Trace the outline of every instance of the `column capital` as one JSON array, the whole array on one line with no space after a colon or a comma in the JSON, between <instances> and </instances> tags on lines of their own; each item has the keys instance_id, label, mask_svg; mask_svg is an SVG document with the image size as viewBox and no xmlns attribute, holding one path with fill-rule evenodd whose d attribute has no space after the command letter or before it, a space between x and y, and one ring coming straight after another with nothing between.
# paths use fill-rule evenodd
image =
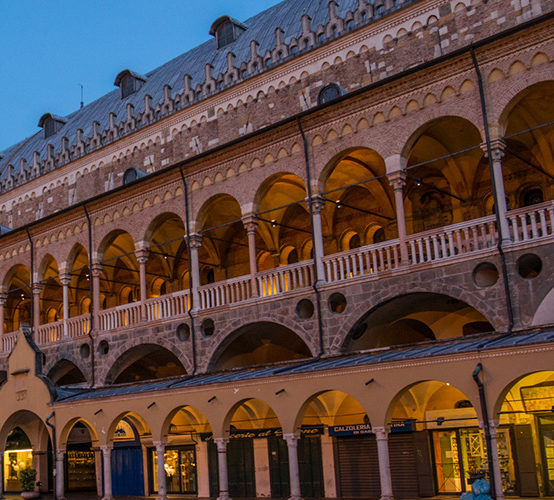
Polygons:
<instances>
[{"instance_id":1,"label":"column capital","mask_svg":"<svg viewBox=\"0 0 554 500\"><path fill-rule=\"evenodd\" d=\"M153 441L153 444L157 451L160 449L165 450L165 448L167 445L168 444L164 441Z\"/></svg>"},{"instance_id":2,"label":"column capital","mask_svg":"<svg viewBox=\"0 0 554 500\"><path fill-rule=\"evenodd\" d=\"M135 251L135 255L137 260L139 264L144 264L148 261L150 250L147 248L140 248Z\"/></svg>"},{"instance_id":3,"label":"column capital","mask_svg":"<svg viewBox=\"0 0 554 500\"><path fill-rule=\"evenodd\" d=\"M299 440L301 436L299 434L295 433L285 433L284 435L283 433L283 438L287 443L292 445L296 444Z\"/></svg>"},{"instance_id":4,"label":"column capital","mask_svg":"<svg viewBox=\"0 0 554 500\"><path fill-rule=\"evenodd\" d=\"M66 451L65 449L57 449L56 452L56 460L59 461L63 461Z\"/></svg>"},{"instance_id":5,"label":"column capital","mask_svg":"<svg viewBox=\"0 0 554 500\"><path fill-rule=\"evenodd\" d=\"M325 198L321 195L317 194L312 196L312 209L315 214L319 214L324 209L325 205Z\"/></svg>"},{"instance_id":6,"label":"column capital","mask_svg":"<svg viewBox=\"0 0 554 500\"><path fill-rule=\"evenodd\" d=\"M375 435L377 440L386 440L389 433L389 430L384 426L372 426L372 430Z\"/></svg>"},{"instance_id":7,"label":"column capital","mask_svg":"<svg viewBox=\"0 0 554 500\"><path fill-rule=\"evenodd\" d=\"M490 144L491 156L493 160L500 160L504 157L506 146L505 140L497 138L499 139L491 139ZM481 144L481 149L483 150L485 157L488 157L488 152L487 143Z\"/></svg>"},{"instance_id":8,"label":"column capital","mask_svg":"<svg viewBox=\"0 0 554 500\"><path fill-rule=\"evenodd\" d=\"M191 248L199 248L202 244L202 235L197 233L193 233L188 236L188 241Z\"/></svg>"},{"instance_id":9,"label":"column capital","mask_svg":"<svg viewBox=\"0 0 554 500\"><path fill-rule=\"evenodd\" d=\"M216 443L218 451L222 452L226 450L229 439L228 437L218 437L214 438L214 440L215 444Z\"/></svg>"},{"instance_id":10,"label":"column capital","mask_svg":"<svg viewBox=\"0 0 554 500\"><path fill-rule=\"evenodd\" d=\"M8 297L8 293L4 292L0 292L0 306L4 306L6 302Z\"/></svg>"},{"instance_id":11,"label":"column capital","mask_svg":"<svg viewBox=\"0 0 554 500\"><path fill-rule=\"evenodd\" d=\"M107 454L112 452L113 446L108 444L104 445L101 445L100 448L103 454Z\"/></svg>"},{"instance_id":12,"label":"column capital","mask_svg":"<svg viewBox=\"0 0 554 500\"><path fill-rule=\"evenodd\" d=\"M387 174L388 181L395 191L398 190L402 190L406 183L407 174L405 170L398 170Z\"/></svg>"},{"instance_id":13,"label":"column capital","mask_svg":"<svg viewBox=\"0 0 554 500\"><path fill-rule=\"evenodd\" d=\"M71 273L67 272L63 272L65 273L60 273L59 276L60 283L64 286L68 286L71 280Z\"/></svg>"},{"instance_id":14,"label":"column capital","mask_svg":"<svg viewBox=\"0 0 554 500\"><path fill-rule=\"evenodd\" d=\"M31 286L31 290L33 295L40 295L40 294L42 290L42 284L38 283L33 283Z\"/></svg>"},{"instance_id":15,"label":"column capital","mask_svg":"<svg viewBox=\"0 0 554 500\"><path fill-rule=\"evenodd\" d=\"M257 216L253 214L245 215L242 219L243 224L247 232L255 232L256 229L258 225L258 220Z\"/></svg>"},{"instance_id":16,"label":"column capital","mask_svg":"<svg viewBox=\"0 0 554 500\"><path fill-rule=\"evenodd\" d=\"M92 264L91 271L91 275L96 278L101 276L101 275L103 268L102 264L99 262L95 262Z\"/></svg>"}]
</instances>

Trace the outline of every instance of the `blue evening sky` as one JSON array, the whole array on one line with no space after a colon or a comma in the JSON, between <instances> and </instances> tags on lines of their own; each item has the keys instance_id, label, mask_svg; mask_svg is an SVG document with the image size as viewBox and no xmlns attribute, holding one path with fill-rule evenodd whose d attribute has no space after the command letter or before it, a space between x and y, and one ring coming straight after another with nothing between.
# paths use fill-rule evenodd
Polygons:
<instances>
[{"instance_id":1,"label":"blue evening sky","mask_svg":"<svg viewBox=\"0 0 554 500\"><path fill-rule=\"evenodd\" d=\"M227 14L242 21L277 3L280 0L206 0L202 1L180 0L0 0L0 151L39 131L37 124L41 115L47 112L64 116L77 109L80 102L80 84L84 85L84 99L86 104L113 90L113 80L120 70L128 68L143 74L157 67L209 38L209 28L214 20L221 15Z\"/></svg>"}]
</instances>

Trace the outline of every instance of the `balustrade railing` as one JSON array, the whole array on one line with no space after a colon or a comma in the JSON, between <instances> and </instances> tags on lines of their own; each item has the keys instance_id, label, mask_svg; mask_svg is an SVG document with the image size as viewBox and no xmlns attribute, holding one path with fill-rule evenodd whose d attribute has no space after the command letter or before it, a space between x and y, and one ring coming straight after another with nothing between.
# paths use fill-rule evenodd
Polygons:
<instances>
[{"instance_id":1,"label":"balustrade railing","mask_svg":"<svg viewBox=\"0 0 554 500\"><path fill-rule=\"evenodd\" d=\"M331 283L367 276L372 276L404 266L413 266L425 263L450 260L487 251L496 245L497 236L495 215L481 218L411 235L406 240L406 249L403 253L398 239L322 257L326 282ZM257 273L255 278L256 290L252 290L252 281L249 275L202 286L198 289L200 301L199 307L204 310L243 302L259 296L261 298L282 295L295 290L310 288L314 279L313 261L310 260ZM190 307L191 299L189 289L146 300L143 305L137 302L105 310L100 312L98 330L108 331L141 323L143 306L147 321L159 320L186 315ZM521 244L554 236L554 202L550 201L544 203L509 211L507 215L513 245ZM39 344L51 344L67 338L75 338L88 334L90 327L90 316L86 314L63 321L38 326L36 339ZM2 334L0 348L4 352L10 352L16 342L17 332ZM407 256L407 261L400 260L402 255Z\"/></svg>"},{"instance_id":2,"label":"balustrade railing","mask_svg":"<svg viewBox=\"0 0 554 500\"><path fill-rule=\"evenodd\" d=\"M139 323L141 319L141 303L136 302L101 311L99 317L99 328L105 331L133 325Z\"/></svg>"},{"instance_id":3,"label":"balustrade railing","mask_svg":"<svg viewBox=\"0 0 554 500\"><path fill-rule=\"evenodd\" d=\"M256 280L260 297L268 297L276 295L280 295L290 291L310 287L313 282L313 261L310 260L276 268L271 270L260 272L256 275Z\"/></svg>"},{"instance_id":4,"label":"balustrade railing","mask_svg":"<svg viewBox=\"0 0 554 500\"><path fill-rule=\"evenodd\" d=\"M244 276L227 280L203 286L199 288L200 306L201 309L208 309L223 306L240 302L247 300L252 297L251 284L250 276Z\"/></svg>"},{"instance_id":5,"label":"balustrade railing","mask_svg":"<svg viewBox=\"0 0 554 500\"><path fill-rule=\"evenodd\" d=\"M325 277L327 282L335 282L357 277L373 275L378 273L397 268L400 264L400 248L398 239L389 241L352 250L324 257L323 260L325 268Z\"/></svg>"},{"instance_id":6,"label":"balustrade railing","mask_svg":"<svg viewBox=\"0 0 554 500\"><path fill-rule=\"evenodd\" d=\"M146 317L148 321L164 319L186 314L190 306L190 297L189 290L184 290L150 299L145 302L146 313Z\"/></svg>"},{"instance_id":7,"label":"balustrade railing","mask_svg":"<svg viewBox=\"0 0 554 500\"><path fill-rule=\"evenodd\" d=\"M554 235L554 202L550 201L548 202L514 210L507 212L507 217L510 225L510 229L512 240L515 244L543 238Z\"/></svg>"}]
</instances>

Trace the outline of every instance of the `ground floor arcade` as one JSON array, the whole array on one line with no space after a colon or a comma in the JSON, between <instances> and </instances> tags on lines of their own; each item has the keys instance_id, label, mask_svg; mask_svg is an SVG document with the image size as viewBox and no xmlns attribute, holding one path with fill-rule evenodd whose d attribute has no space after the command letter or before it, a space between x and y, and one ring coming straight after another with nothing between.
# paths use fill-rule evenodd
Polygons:
<instances>
[{"instance_id":1,"label":"ground floor arcade","mask_svg":"<svg viewBox=\"0 0 554 500\"><path fill-rule=\"evenodd\" d=\"M54 491L58 497L86 492L109 498L116 495L138 496L179 494L203 497L414 498L466 492L473 473L488 470L485 429L488 425L497 498L505 495L531 497L554 495L554 359L550 332L534 332L508 338L495 336L433 345L285 365L248 371L227 371L195 378L183 377L163 381L88 390L57 388L56 393L38 371L40 355L22 334L10 359L8 379L0 389L1 400L11 402L0 408L0 442L3 459L1 484L4 493L19 491L17 472L30 464L37 469L42 491ZM478 382L483 384L485 397L480 399ZM472 377L477 365L482 370Z\"/></svg>"}]
</instances>

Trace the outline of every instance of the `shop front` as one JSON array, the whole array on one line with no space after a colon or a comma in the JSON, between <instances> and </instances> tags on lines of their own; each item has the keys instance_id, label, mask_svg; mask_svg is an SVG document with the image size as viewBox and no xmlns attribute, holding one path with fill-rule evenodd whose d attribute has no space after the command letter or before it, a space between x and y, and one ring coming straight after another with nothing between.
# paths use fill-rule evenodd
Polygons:
<instances>
[{"instance_id":1,"label":"shop front","mask_svg":"<svg viewBox=\"0 0 554 500\"><path fill-rule=\"evenodd\" d=\"M33 455L30 442L25 433L20 428L16 427L9 435L7 440L6 449L3 456L3 464L4 492L18 492L22 491L18 476L20 470L28 467L32 467L33 463Z\"/></svg>"},{"instance_id":2,"label":"shop front","mask_svg":"<svg viewBox=\"0 0 554 500\"><path fill-rule=\"evenodd\" d=\"M179 446L167 447L164 454L164 468L166 479L167 494L179 494L196 495L198 490L197 481L197 470L195 445L186 446ZM157 454L155 448L150 448L149 451L150 487L150 491L157 493L158 477L158 467Z\"/></svg>"},{"instance_id":3,"label":"shop front","mask_svg":"<svg viewBox=\"0 0 554 500\"><path fill-rule=\"evenodd\" d=\"M95 453L92 448L91 437L89 432L83 423L77 423L70 432L68 439L65 463L66 490L72 492L97 491L96 474L96 460Z\"/></svg>"}]
</instances>

